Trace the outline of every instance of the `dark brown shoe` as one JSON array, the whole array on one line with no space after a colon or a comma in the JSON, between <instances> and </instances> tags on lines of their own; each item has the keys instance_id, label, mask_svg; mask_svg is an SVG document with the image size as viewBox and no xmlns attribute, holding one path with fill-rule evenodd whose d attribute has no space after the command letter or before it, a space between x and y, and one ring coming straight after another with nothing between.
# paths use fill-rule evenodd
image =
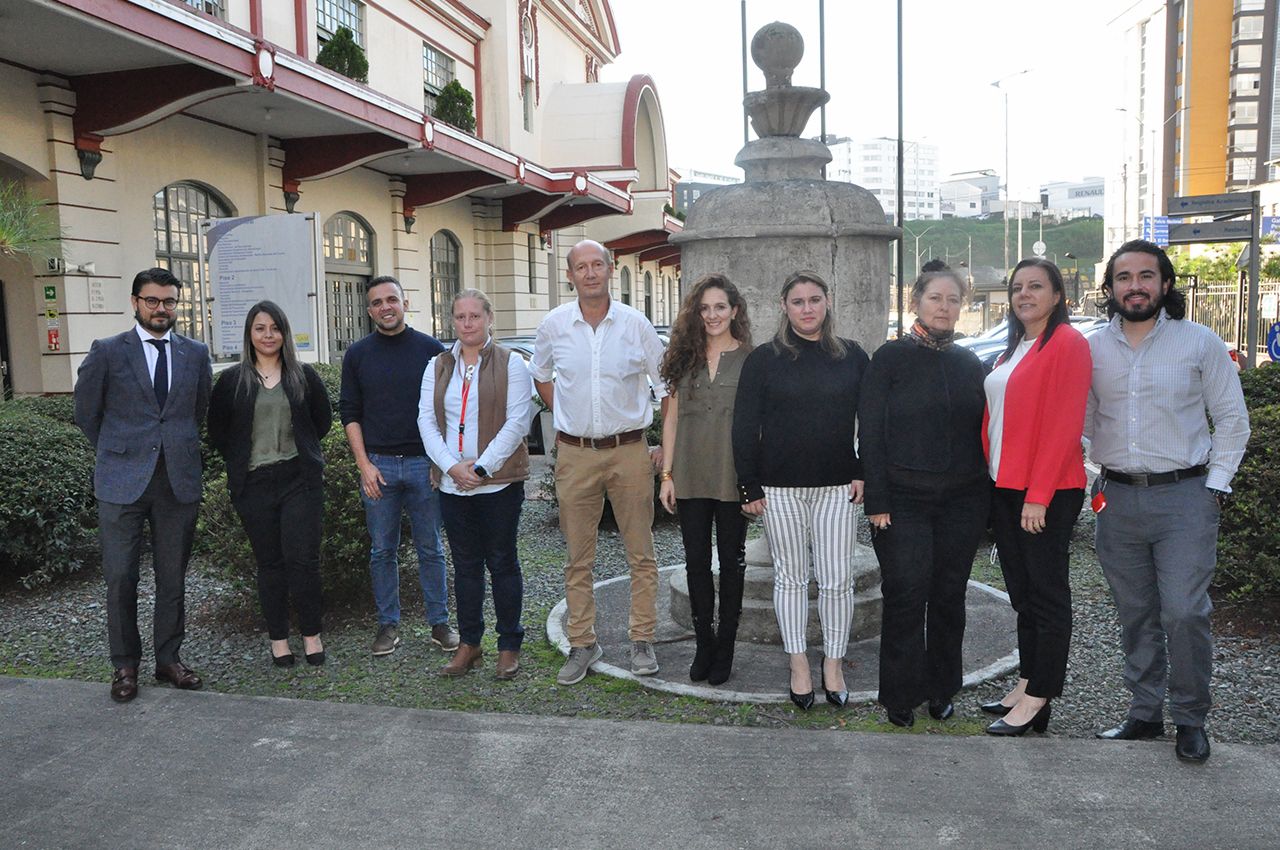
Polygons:
<instances>
[{"instance_id":1,"label":"dark brown shoe","mask_svg":"<svg viewBox=\"0 0 1280 850\"><path fill-rule=\"evenodd\" d=\"M494 677L500 680L507 680L514 679L518 673L520 668L519 656L520 656L519 650L500 650Z\"/></svg>"},{"instance_id":2,"label":"dark brown shoe","mask_svg":"<svg viewBox=\"0 0 1280 850\"><path fill-rule=\"evenodd\" d=\"M460 643L451 661L439 669L439 675L447 677L458 677L463 676L482 663L483 653L480 647L464 643Z\"/></svg>"},{"instance_id":3,"label":"dark brown shoe","mask_svg":"<svg viewBox=\"0 0 1280 850\"><path fill-rule=\"evenodd\" d=\"M158 665L155 671L155 680L163 682L167 682L176 688L186 690L197 690L203 687L203 681L195 672L179 661L168 665Z\"/></svg>"},{"instance_id":4,"label":"dark brown shoe","mask_svg":"<svg viewBox=\"0 0 1280 850\"><path fill-rule=\"evenodd\" d=\"M137 669L132 667L115 668L111 685L111 698L117 702L124 703L132 701L138 694Z\"/></svg>"}]
</instances>

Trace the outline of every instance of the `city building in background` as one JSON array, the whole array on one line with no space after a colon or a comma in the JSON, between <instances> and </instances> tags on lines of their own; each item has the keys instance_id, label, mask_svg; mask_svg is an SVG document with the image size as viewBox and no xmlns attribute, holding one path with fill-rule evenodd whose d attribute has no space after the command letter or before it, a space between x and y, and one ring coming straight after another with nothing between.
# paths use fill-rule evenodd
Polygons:
<instances>
[{"instance_id":1,"label":"city building in background","mask_svg":"<svg viewBox=\"0 0 1280 850\"><path fill-rule=\"evenodd\" d=\"M1000 187L1001 178L996 171L987 169L953 174L940 183L940 213L942 218L983 218L1001 210Z\"/></svg>"},{"instance_id":2,"label":"city building in background","mask_svg":"<svg viewBox=\"0 0 1280 850\"><path fill-rule=\"evenodd\" d=\"M853 183L867 189L876 196L890 222L897 218L897 138L880 137L862 141L840 136L828 135L825 140L833 158L827 167L827 179ZM936 219L941 218L937 146L916 140L904 140L903 173L903 220Z\"/></svg>"},{"instance_id":3,"label":"city building in background","mask_svg":"<svg viewBox=\"0 0 1280 850\"><path fill-rule=\"evenodd\" d=\"M1074 182L1058 181L1044 184L1041 188L1041 214L1047 217L1061 219L1071 219L1085 217L1104 216L1105 179L1099 175Z\"/></svg>"},{"instance_id":4,"label":"city building in background","mask_svg":"<svg viewBox=\"0 0 1280 850\"><path fill-rule=\"evenodd\" d=\"M0 257L0 353L6 393L67 392L92 341L130 327L129 285L136 270L158 265L172 269L185 283L178 330L208 341L214 333L209 306L224 282L208 280L201 220L306 212L316 219L318 268L309 359L337 361L348 344L369 331L362 287L373 275L392 274L403 282L414 326L443 338L453 336L448 305L460 287L479 286L494 300L497 335L529 334L548 309L573 296L563 275L567 251L576 240L591 236L608 245L618 261L613 294L662 324L671 321L678 297L679 251L666 241L682 225L670 212L672 184L661 105L650 77L601 84L598 71L617 57L620 41L606 0L4 0L0 30L0 179L48 199L63 233L63 260L42 268ZM319 63L321 48L346 27L368 60L367 83ZM473 98L470 116L459 100L458 85ZM451 102L450 121L435 116Z\"/></svg>"}]
</instances>

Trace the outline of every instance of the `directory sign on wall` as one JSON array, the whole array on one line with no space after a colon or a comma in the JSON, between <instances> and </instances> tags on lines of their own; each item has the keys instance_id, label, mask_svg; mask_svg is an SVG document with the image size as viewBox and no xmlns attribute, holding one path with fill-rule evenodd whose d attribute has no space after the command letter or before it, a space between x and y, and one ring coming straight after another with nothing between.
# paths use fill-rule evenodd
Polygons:
<instances>
[{"instance_id":1,"label":"directory sign on wall","mask_svg":"<svg viewBox=\"0 0 1280 850\"><path fill-rule=\"evenodd\" d=\"M248 310L259 301L272 300L281 307L289 319L298 352L314 351L317 343L315 326L316 256L314 216L299 213L223 219L208 223L206 234L210 283L213 349L216 355L235 355L240 353L243 343L244 326Z\"/></svg>"}]
</instances>

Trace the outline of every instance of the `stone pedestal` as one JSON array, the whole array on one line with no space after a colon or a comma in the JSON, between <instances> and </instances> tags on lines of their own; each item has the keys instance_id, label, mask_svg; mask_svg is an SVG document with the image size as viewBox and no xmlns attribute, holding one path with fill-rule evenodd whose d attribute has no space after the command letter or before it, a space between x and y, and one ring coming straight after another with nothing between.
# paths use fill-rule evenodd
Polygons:
<instances>
[{"instance_id":1,"label":"stone pedestal","mask_svg":"<svg viewBox=\"0 0 1280 850\"><path fill-rule=\"evenodd\" d=\"M748 544L743 606L738 633L738 641L781 645L781 638L773 603L773 566L767 538L762 537ZM854 615L850 638L855 641L878 637L882 618L882 602L878 564L873 551L865 546L856 544L853 562L853 580L855 596ZM670 576L670 609L672 620L692 630L686 575L684 569L677 569ZM817 608L818 591L816 582L809 583L809 606L807 642L820 646L822 642L821 623ZM712 564L718 588L718 564Z\"/></svg>"}]
</instances>

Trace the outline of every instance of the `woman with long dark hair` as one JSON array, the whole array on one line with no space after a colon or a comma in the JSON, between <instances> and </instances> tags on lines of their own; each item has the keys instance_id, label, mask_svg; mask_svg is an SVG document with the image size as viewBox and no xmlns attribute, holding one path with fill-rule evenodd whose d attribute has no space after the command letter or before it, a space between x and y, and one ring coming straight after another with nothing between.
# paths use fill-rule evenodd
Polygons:
<instances>
[{"instance_id":1,"label":"woman with long dark hair","mask_svg":"<svg viewBox=\"0 0 1280 850\"><path fill-rule=\"evenodd\" d=\"M931 717L942 721L955 714L952 699L962 686L962 645L966 621L965 596L974 556L988 520L990 489L981 435L985 405L983 368L975 354L951 343L968 288L953 271L943 270L923 273L911 289L911 305L917 317L906 336L883 344L874 354L863 384L858 414L860 451L865 471L865 508L881 570L883 604L878 697L892 723L906 728L914 724L914 708L926 700Z\"/></svg>"},{"instance_id":2,"label":"woman with long dark hair","mask_svg":"<svg viewBox=\"0 0 1280 850\"><path fill-rule=\"evenodd\" d=\"M985 382L987 402L983 436L995 492L992 504L992 524L1006 587L1016 613L1021 674L1016 687L1001 700L981 706L984 711L1003 716L986 729L992 735L1023 735L1029 727L1040 733L1048 728L1052 700L1063 692L1071 632L1071 601L1068 554L1071 531L1083 503L1085 482L1081 438L1092 370L1089 344L1069 323L1064 285L1058 266L1039 257L1019 261L1007 286L1010 309L1008 347Z\"/></svg>"},{"instance_id":3,"label":"woman with long dark hair","mask_svg":"<svg viewBox=\"0 0 1280 850\"><path fill-rule=\"evenodd\" d=\"M856 447L856 409L868 356L855 342L836 336L829 286L815 271L799 271L786 278L781 291L782 318L772 342L756 348L744 362L734 409L733 449L743 511L753 516L763 516L775 567L774 605L790 670L789 694L793 703L805 711L814 704L814 692L806 647L809 578L813 574L819 586L818 608L823 634L822 681L827 700L838 707L848 703L842 666L852 621L854 599L852 569L855 540L855 504L863 501L863 473Z\"/></svg>"},{"instance_id":4,"label":"woman with long dark hair","mask_svg":"<svg viewBox=\"0 0 1280 850\"><path fill-rule=\"evenodd\" d=\"M668 512L678 513L686 556L686 572L697 649L689 671L690 680L722 684L730 677L743 592L746 522L740 508L732 448L733 409L743 363L752 347L748 311L736 287L724 275L710 274L698 280L685 299L674 324L660 371L669 392L663 423L663 464L659 498ZM719 560L720 594L718 631L714 623L716 613L715 586L711 571L713 523Z\"/></svg>"},{"instance_id":5,"label":"woman with long dark hair","mask_svg":"<svg viewBox=\"0 0 1280 850\"><path fill-rule=\"evenodd\" d=\"M494 678L508 680L518 675L524 630L522 623L523 580L517 549L517 534L530 462L525 439L531 421L533 384L523 357L492 340L493 307L487 295L478 289L465 289L455 295L450 309L459 341L429 362L422 379L418 424L425 448L433 463L432 482L439 488L442 515L452 555L460 644L457 653L438 672L447 677L462 677L482 663L483 614L486 572L490 580L496 621L498 657Z\"/></svg>"},{"instance_id":6,"label":"woman with long dark hair","mask_svg":"<svg viewBox=\"0 0 1280 850\"><path fill-rule=\"evenodd\" d=\"M320 635L322 628L322 594L319 564L323 502L322 473L324 462L320 442L332 424L332 407L323 383L313 368L299 362L289 322L281 307L270 301L262 301L251 307L246 317L241 362L220 374L212 393L207 422L210 443L224 456L231 501L240 517L258 565L257 582L275 666L292 666L296 659L288 643L290 599L296 609L306 662L313 665L324 664L325 654Z\"/></svg>"}]
</instances>

